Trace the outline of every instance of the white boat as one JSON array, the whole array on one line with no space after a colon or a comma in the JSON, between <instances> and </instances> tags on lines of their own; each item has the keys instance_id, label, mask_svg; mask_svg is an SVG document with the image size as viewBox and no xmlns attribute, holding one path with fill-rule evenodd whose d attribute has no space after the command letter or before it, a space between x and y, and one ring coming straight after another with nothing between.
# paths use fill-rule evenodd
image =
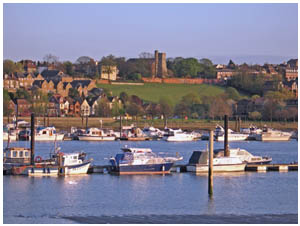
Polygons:
<instances>
[{"instance_id":1,"label":"white boat","mask_svg":"<svg viewBox=\"0 0 300 226\"><path fill-rule=\"evenodd\" d=\"M291 139L292 134L288 132L283 132L278 130L274 130L266 127L264 127L262 133L258 134L256 134L255 139L259 141L287 141Z\"/></svg>"},{"instance_id":2,"label":"white boat","mask_svg":"<svg viewBox=\"0 0 300 226\"><path fill-rule=\"evenodd\" d=\"M62 141L64 137L64 134L58 133L56 131L55 127L51 126L53 127L37 127L35 137L35 141Z\"/></svg>"},{"instance_id":3,"label":"white boat","mask_svg":"<svg viewBox=\"0 0 300 226\"><path fill-rule=\"evenodd\" d=\"M102 129L94 128L89 128L84 134L80 135L78 135L78 139L81 141L114 141L116 137L114 136L110 136L105 133Z\"/></svg>"},{"instance_id":4,"label":"white boat","mask_svg":"<svg viewBox=\"0 0 300 226\"><path fill-rule=\"evenodd\" d=\"M149 137L154 139L158 139L163 137L163 131L162 131L157 128L155 128L152 126L148 127L145 127L143 130L144 134Z\"/></svg>"},{"instance_id":5,"label":"white boat","mask_svg":"<svg viewBox=\"0 0 300 226\"><path fill-rule=\"evenodd\" d=\"M60 152L55 155L56 156L55 161L56 161L54 165L50 164L35 164L35 166L31 167L30 166L27 170L29 176L51 176L68 175L87 174L89 167L91 163L91 160L85 160L80 157L80 153L62 153Z\"/></svg>"},{"instance_id":6,"label":"white boat","mask_svg":"<svg viewBox=\"0 0 300 226\"><path fill-rule=\"evenodd\" d=\"M184 132L180 129L175 130L171 129L169 129L168 133L165 137L165 140L171 142L178 142L191 141L195 140L195 136L192 134Z\"/></svg>"},{"instance_id":7,"label":"white boat","mask_svg":"<svg viewBox=\"0 0 300 226\"><path fill-rule=\"evenodd\" d=\"M247 140L255 140L256 135L261 133L263 131L255 126L252 125L248 128L241 128L240 131L242 134L247 134L248 136Z\"/></svg>"},{"instance_id":8,"label":"white boat","mask_svg":"<svg viewBox=\"0 0 300 226\"><path fill-rule=\"evenodd\" d=\"M228 129L228 141L243 141L247 139L249 135L247 134L239 133L232 131L234 130ZM215 131L215 135L214 139L217 141L224 141L225 139L225 131L223 127L219 125L217 125Z\"/></svg>"},{"instance_id":9,"label":"white boat","mask_svg":"<svg viewBox=\"0 0 300 226\"><path fill-rule=\"evenodd\" d=\"M171 167L173 166L174 162L182 159L182 157L169 156L161 155L154 153L151 149L147 148L130 148L126 147L122 148L123 154L118 154L114 157L110 158L111 168L111 172L121 174L159 174L170 173Z\"/></svg>"},{"instance_id":10,"label":"white boat","mask_svg":"<svg viewBox=\"0 0 300 226\"><path fill-rule=\"evenodd\" d=\"M214 155L213 164L213 171L216 172L237 172L244 171L245 169L246 163L242 161L239 157L218 157ZM207 173L209 168L208 166L209 162L209 160L208 151L194 151L192 156L191 157L187 166L187 171L191 172L202 173Z\"/></svg>"},{"instance_id":11,"label":"white boat","mask_svg":"<svg viewBox=\"0 0 300 226\"><path fill-rule=\"evenodd\" d=\"M249 164L257 164L270 163L272 160L272 158L270 157L255 156L250 153L244 149L236 148L229 148L229 156L232 157L236 157L240 158L241 161L246 163ZM214 153L216 157L224 157L224 149L218 149L214 150Z\"/></svg>"}]
</instances>

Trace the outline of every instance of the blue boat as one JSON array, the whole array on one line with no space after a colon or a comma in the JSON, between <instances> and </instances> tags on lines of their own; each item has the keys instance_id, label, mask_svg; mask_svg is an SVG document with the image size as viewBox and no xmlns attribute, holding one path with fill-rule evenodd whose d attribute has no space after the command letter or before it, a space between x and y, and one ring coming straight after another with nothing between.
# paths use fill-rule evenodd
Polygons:
<instances>
[{"instance_id":1,"label":"blue boat","mask_svg":"<svg viewBox=\"0 0 300 226\"><path fill-rule=\"evenodd\" d=\"M182 157L172 157L162 156L155 153L149 148L128 148L127 147L120 149L124 152L122 154L118 154L110 159L111 167L111 172L121 174L165 174L170 173L171 167L173 166L174 162L182 159Z\"/></svg>"}]
</instances>

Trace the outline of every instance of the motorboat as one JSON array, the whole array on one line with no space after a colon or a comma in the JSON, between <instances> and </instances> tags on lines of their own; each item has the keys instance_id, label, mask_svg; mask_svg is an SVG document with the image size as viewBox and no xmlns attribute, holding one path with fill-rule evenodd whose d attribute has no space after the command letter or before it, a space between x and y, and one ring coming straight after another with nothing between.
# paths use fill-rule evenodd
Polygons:
<instances>
[{"instance_id":1,"label":"motorboat","mask_svg":"<svg viewBox=\"0 0 300 226\"><path fill-rule=\"evenodd\" d=\"M229 153L229 156L232 157L236 157L240 158L241 161L244 162L248 164L262 164L269 163L273 160L272 159L271 157L263 156L265 157L259 156L255 156L250 153L244 149L236 148L230 148L228 149ZM223 157L224 155L224 149L218 149L214 150L215 157Z\"/></svg>"},{"instance_id":2,"label":"motorboat","mask_svg":"<svg viewBox=\"0 0 300 226\"><path fill-rule=\"evenodd\" d=\"M6 175L7 174L12 172L13 167L16 167L29 166L31 161L31 151L29 148L19 147L6 147L3 151L3 169Z\"/></svg>"},{"instance_id":3,"label":"motorboat","mask_svg":"<svg viewBox=\"0 0 300 226\"><path fill-rule=\"evenodd\" d=\"M121 149L124 153L118 154L114 157L110 158L111 168L111 173L126 174L161 174L170 173L171 168L176 161L182 160L182 157L176 156L170 156L162 155L154 153L151 149L147 148L131 148L125 147Z\"/></svg>"},{"instance_id":4,"label":"motorboat","mask_svg":"<svg viewBox=\"0 0 300 226\"><path fill-rule=\"evenodd\" d=\"M51 126L52 127L37 127L35 137L35 141L62 141L64 137L64 134L62 133L57 133L55 127Z\"/></svg>"},{"instance_id":5,"label":"motorboat","mask_svg":"<svg viewBox=\"0 0 300 226\"><path fill-rule=\"evenodd\" d=\"M143 130L144 134L149 137L153 139L161 139L163 136L163 132L157 128L155 128L152 126L148 127L145 127Z\"/></svg>"},{"instance_id":6,"label":"motorboat","mask_svg":"<svg viewBox=\"0 0 300 226\"><path fill-rule=\"evenodd\" d=\"M228 141L243 141L247 139L249 135L247 134L239 133L232 131L234 130L228 129ZM224 141L225 139L225 131L223 127L219 125L217 125L215 130L214 133L214 139L217 141Z\"/></svg>"},{"instance_id":7,"label":"motorboat","mask_svg":"<svg viewBox=\"0 0 300 226\"><path fill-rule=\"evenodd\" d=\"M72 153L66 153L58 152L54 157L55 163L54 165L50 164L42 164L42 162L35 164L35 166L28 168L27 172L29 176L51 176L68 175L87 174L89 167L91 163L91 160L86 160L82 157L80 152Z\"/></svg>"},{"instance_id":8,"label":"motorboat","mask_svg":"<svg viewBox=\"0 0 300 226\"><path fill-rule=\"evenodd\" d=\"M114 141L116 137L114 136L110 136L105 133L102 129L94 128L90 128L86 130L86 132L80 135L78 135L78 139L81 141Z\"/></svg>"},{"instance_id":9,"label":"motorboat","mask_svg":"<svg viewBox=\"0 0 300 226\"><path fill-rule=\"evenodd\" d=\"M120 140L124 140L141 141L148 140L151 138L139 128L134 126L135 125L131 125L129 126L123 126L122 128L122 132L120 138Z\"/></svg>"},{"instance_id":10,"label":"motorboat","mask_svg":"<svg viewBox=\"0 0 300 226\"><path fill-rule=\"evenodd\" d=\"M223 157L225 156L218 157L214 152L213 165L213 171L216 172L240 172L245 170L246 163L242 161L239 157ZM207 173L209 169L209 153L206 149L206 151L194 151L191 157L187 166L187 171L191 172L202 173Z\"/></svg>"},{"instance_id":11,"label":"motorboat","mask_svg":"<svg viewBox=\"0 0 300 226\"><path fill-rule=\"evenodd\" d=\"M259 141L287 141L291 139L292 134L288 132L283 132L278 130L274 130L270 128L266 127L264 127L261 134L256 134L255 139Z\"/></svg>"},{"instance_id":12,"label":"motorboat","mask_svg":"<svg viewBox=\"0 0 300 226\"><path fill-rule=\"evenodd\" d=\"M242 134L247 134L248 136L247 140L255 140L256 135L261 133L262 131L262 129L260 129L253 125L249 125L251 126L248 128L241 128L240 131Z\"/></svg>"},{"instance_id":13,"label":"motorboat","mask_svg":"<svg viewBox=\"0 0 300 226\"><path fill-rule=\"evenodd\" d=\"M185 132L184 132L180 129L168 129L168 133L169 134L165 135L165 140L171 142L178 142L191 141L195 140L196 137L192 134Z\"/></svg>"}]
</instances>

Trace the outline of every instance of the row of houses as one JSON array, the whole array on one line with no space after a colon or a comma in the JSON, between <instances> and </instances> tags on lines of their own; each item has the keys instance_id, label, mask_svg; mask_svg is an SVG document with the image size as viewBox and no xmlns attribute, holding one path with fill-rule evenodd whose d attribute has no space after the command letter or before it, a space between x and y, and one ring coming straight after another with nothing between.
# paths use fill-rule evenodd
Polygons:
<instances>
[{"instance_id":1,"label":"row of houses","mask_svg":"<svg viewBox=\"0 0 300 226\"><path fill-rule=\"evenodd\" d=\"M234 65L233 63L226 65L224 65L220 64L216 65L217 75L217 79L220 80L226 80L239 73L239 71L245 71L250 74L254 74L275 75L281 74L284 76L284 80L286 81L290 81L294 80L298 78L298 59L292 59L288 61L288 62L276 65L270 64L265 64L262 66L258 65L250 66L244 64L240 65Z\"/></svg>"},{"instance_id":2,"label":"row of houses","mask_svg":"<svg viewBox=\"0 0 300 226\"><path fill-rule=\"evenodd\" d=\"M101 99L106 98L109 108L112 109L114 102L122 106L122 101L117 97L108 97L103 93L102 95L85 98L78 97L72 98L68 97L64 97L58 94L54 94L54 95L50 97L48 103L40 102L38 101L39 97L35 97L33 103L31 103L25 99L21 98L15 99L9 101L8 109L10 110L10 115L26 116L30 116L32 111L37 111L36 109L40 107L41 111L36 114L46 115L50 117L61 117L70 116L75 117L92 116L96 116L97 111L97 107Z\"/></svg>"}]
</instances>

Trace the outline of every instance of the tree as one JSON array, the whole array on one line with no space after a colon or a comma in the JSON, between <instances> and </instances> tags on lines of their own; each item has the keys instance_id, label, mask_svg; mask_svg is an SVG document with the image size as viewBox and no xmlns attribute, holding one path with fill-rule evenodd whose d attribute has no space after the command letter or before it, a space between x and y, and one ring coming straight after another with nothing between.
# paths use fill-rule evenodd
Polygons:
<instances>
[{"instance_id":1,"label":"tree","mask_svg":"<svg viewBox=\"0 0 300 226\"><path fill-rule=\"evenodd\" d=\"M257 121L255 120L260 120L262 118L262 114L260 112L256 111L252 112L249 113L249 118L252 120Z\"/></svg>"},{"instance_id":2,"label":"tree","mask_svg":"<svg viewBox=\"0 0 300 226\"><path fill-rule=\"evenodd\" d=\"M3 89L3 115L6 116L10 116L13 112L13 110L9 108L9 102L11 99L9 94L7 90Z\"/></svg>"},{"instance_id":3,"label":"tree","mask_svg":"<svg viewBox=\"0 0 300 226\"><path fill-rule=\"evenodd\" d=\"M154 58L154 55L151 53L147 52L143 52L139 54L139 58L147 59L152 58Z\"/></svg>"},{"instance_id":4,"label":"tree","mask_svg":"<svg viewBox=\"0 0 300 226\"><path fill-rule=\"evenodd\" d=\"M68 94L68 96L72 98L79 97L80 97L79 91L78 90L74 88L70 88Z\"/></svg>"},{"instance_id":5,"label":"tree","mask_svg":"<svg viewBox=\"0 0 300 226\"><path fill-rule=\"evenodd\" d=\"M63 63L64 71L65 73L71 76L75 75L74 74L73 64L69 61L67 61Z\"/></svg>"},{"instance_id":6,"label":"tree","mask_svg":"<svg viewBox=\"0 0 300 226\"><path fill-rule=\"evenodd\" d=\"M188 59L184 59L175 64L175 69L176 73L175 74L179 77L197 77L198 74L201 70L201 66L198 61L197 59L193 58L186 58Z\"/></svg>"},{"instance_id":7,"label":"tree","mask_svg":"<svg viewBox=\"0 0 300 226\"><path fill-rule=\"evenodd\" d=\"M103 72L108 74L108 80L111 80L110 75L114 72L116 64L115 57L112 55L110 55L106 57L103 57L100 63L102 68Z\"/></svg>"},{"instance_id":8,"label":"tree","mask_svg":"<svg viewBox=\"0 0 300 226\"><path fill-rule=\"evenodd\" d=\"M146 114L151 116L152 121L153 120L155 116L159 113L158 104L152 103L151 102L147 108L146 113Z\"/></svg>"},{"instance_id":9,"label":"tree","mask_svg":"<svg viewBox=\"0 0 300 226\"><path fill-rule=\"evenodd\" d=\"M170 102L167 98L163 97L161 97L159 101L159 112L162 116L163 114L164 121L164 125L166 128L167 124L167 118L171 116L173 112L173 109L171 104L169 104Z\"/></svg>"},{"instance_id":10,"label":"tree","mask_svg":"<svg viewBox=\"0 0 300 226\"><path fill-rule=\"evenodd\" d=\"M110 108L109 105L108 100L105 98L101 98L98 103L95 114L99 117L110 117L112 113Z\"/></svg>"},{"instance_id":11,"label":"tree","mask_svg":"<svg viewBox=\"0 0 300 226\"><path fill-rule=\"evenodd\" d=\"M190 109L187 103L182 101L175 106L174 114L177 115L181 116L181 118L185 118L183 117L190 115Z\"/></svg>"},{"instance_id":12,"label":"tree","mask_svg":"<svg viewBox=\"0 0 300 226\"><path fill-rule=\"evenodd\" d=\"M228 97L229 98L234 100L237 101L240 99L240 95L238 91L234 88L232 87L228 87L225 92L226 92L226 93Z\"/></svg>"},{"instance_id":13,"label":"tree","mask_svg":"<svg viewBox=\"0 0 300 226\"><path fill-rule=\"evenodd\" d=\"M3 75L6 74L10 74L16 72L23 73L24 71L23 65L20 63L16 63L11 60L8 59L3 61Z\"/></svg>"},{"instance_id":14,"label":"tree","mask_svg":"<svg viewBox=\"0 0 300 226\"><path fill-rule=\"evenodd\" d=\"M123 92L120 93L120 98L122 101L124 105L129 99L129 97L127 93L123 91Z\"/></svg>"},{"instance_id":15,"label":"tree","mask_svg":"<svg viewBox=\"0 0 300 226\"><path fill-rule=\"evenodd\" d=\"M48 66L49 64L53 64L55 65L59 62L59 58L57 56L50 54L46 54L43 59L43 60L47 62Z\"/></svg>"}]
</instances>

